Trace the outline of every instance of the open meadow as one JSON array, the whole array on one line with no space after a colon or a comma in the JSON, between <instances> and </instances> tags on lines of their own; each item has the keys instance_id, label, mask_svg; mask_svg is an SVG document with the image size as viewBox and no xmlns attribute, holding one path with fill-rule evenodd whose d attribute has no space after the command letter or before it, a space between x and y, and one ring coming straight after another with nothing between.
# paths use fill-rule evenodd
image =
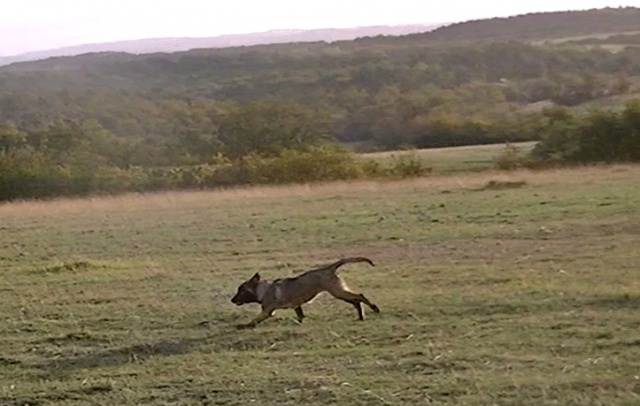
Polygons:
<instances>
[{"instance_id":1,"label":"open meadow","mask_svg":"<svg viewBox=\"0 0 640 406\"><path fill-rule=\"evenodd\" d=\"M409 158L418 162L426 168L430 168L434 174L442 174L488 170L495 167L496 159L505 153L507 144L490 144L486 145L480 145L438 148L432 148L409 150L399 150L358 154L361 159L377 161L382 164L387 164L395 159L404 159ZM521 157L531 152L537 142L521 142L509 144Z\"/></svg>"},{"instance_id":2,"label":"open meadow","mask_svg":"<svg viewBox=\"0 0 640 406\"><path fill-rule=\"evenodd\" d=\"M19 202L0 205L0 405L271 405L294 404L387 405L640 405L640 166L620 165L545 171L456 173L395 182L362 182L195 192L179 192L43 202ZM363 293L381 308L381 314L368 313L360 323L353 308L324 294L304 307L307 317L299 326L292 311L281 311L252 331L234 328L258 314L258 305L236 306L229 302L238 284L257 271L270 280L353 255L370 257L378 265L349 264L339 271L353 289Z\"/></svg>"}]
</instances>

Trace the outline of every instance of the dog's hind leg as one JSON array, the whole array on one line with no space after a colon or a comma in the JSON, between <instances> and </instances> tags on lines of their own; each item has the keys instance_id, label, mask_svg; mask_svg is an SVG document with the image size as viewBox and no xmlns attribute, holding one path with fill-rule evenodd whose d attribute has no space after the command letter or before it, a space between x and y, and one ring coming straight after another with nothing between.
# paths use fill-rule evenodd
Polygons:
<instances>
[{"instance_id":1,"label":"dog's hind leg","mask_svg":"<svg viewBox=\"0 0 640 406\"><path fill-rule=\"evenodd\" d=\"M298 322L301 324L305 316L304 314L301 306L297 306L299 307L294 308L297 318Z\"/></svg>"},{"instance_id":2,"label":"dog's hind leg","mask_svg":"<svg viewBox=\"0 0 640 406\"><path fill-rule=\"evenodd\" d=\"M362 303L366 304L369 308L376 313L380 312L379 307L369 301L364 295L352 292L347 289L343 284L339 284L329 291L330 294L338 299L345 301L353 305L356 309L358 313L359 320L364 320L361 304Z\"/></svg>"},{"instance_id":3,"label":"dog's hind leg","mask_svg":"<svg viewBox=\"0 0 640 406\"><path fill-rule=\"evenodd\" d=\"M362 321L364 320L364 315L361 304L356 300L351 300L341 299L351 304L356 308L358 315L359 320Z\"/></svg>"},{"instance_id":4,"label":"dog's hind leg","mask_svg":"<svg viewBox=\"0 0 640 406\"><path fill-rule=\"evenodd\" d=\"M372 303L362 294L358 294L360 300L364 303L375 313L380 313L378 306Z\"/></svg>"}]
</instances>

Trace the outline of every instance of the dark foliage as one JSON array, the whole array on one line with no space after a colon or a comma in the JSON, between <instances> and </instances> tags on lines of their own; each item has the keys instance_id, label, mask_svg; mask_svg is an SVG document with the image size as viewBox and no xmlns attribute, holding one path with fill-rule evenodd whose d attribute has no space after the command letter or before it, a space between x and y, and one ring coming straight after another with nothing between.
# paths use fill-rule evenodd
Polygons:
<instances>
[{"instance_id":1,"label":"dark foliage","mask_svg":"<svg viewBox=\"0 0 640 406\"><path fill-rule=\"evenodd\" d=\"M533 151L533 156L539 160L550 162L586 163L597 162L640 162L640 99L627 104L623 112L594 110L583 116L577 116L565 109L553 109L545 112L548 122L541 140Z\"/></svg>"}]
</instances>

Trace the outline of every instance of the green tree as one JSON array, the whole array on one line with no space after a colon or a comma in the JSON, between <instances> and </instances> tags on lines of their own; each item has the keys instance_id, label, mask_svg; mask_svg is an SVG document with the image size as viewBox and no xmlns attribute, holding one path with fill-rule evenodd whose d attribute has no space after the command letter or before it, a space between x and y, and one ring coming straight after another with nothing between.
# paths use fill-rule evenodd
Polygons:
<instances>
[{"instance_id":1,"label":"green tree","mask_svg":"<svg viewBox=\"0 0 640 406\"><path fill-rule=\"evenodd\" d=\"M6 122L4 123L0 123L0 153L4 154L8 154L14 152L19 149L25 146L27 140L26 136L22 131L18 130L16 126L11 123Z\"/></svg>"},{"instance_id":2,"label":"green tree","mask_svg":"<svg viewBox=\"0 0 640 406\"><path fill-rule=\"evenodd\" d=\"M620 150L623 154L622 158L627 161L640 162L640 100L637 99L627 103L621 117L622 123L625 133L625 138L621 141Z\"/></svg>"},{"instance_id":3,"label":"green tree","mask_svg":"<svg viewBox=\"0 0 640 406\"><path fill-rule=\"evenodd\" d=\"M611 86L611 92L614 94L624 94L628 93L631 88L633 83L628 74L624 73L620 73L616 78Z\"/></svg>"},{"instance_id":4,"label":"green tree","mask_svg":"<svg viewBox=\"0 0 640 406\"><path fill-rule=\"evenodd\" d=\"M173 127L172 132L176 141L172 143L174 147L181 149L187 157L187 161L193 160L197 163L207 162L218 153L223 152L223 145L218 136L218 126L217 122L218 110L214 104L209 102L188 100L187 103L181 103L177 108L172 121Z\"/></svg>"},{"instance_id":5,"label":"green tree","mask_svg":"<svg viewBox=\"0 0 640 406\"><path fill-rule=\"evenodd\" d=\"M533 156L544 161L589 163L590 162L601 162L640 161L640 101L634 101L627 104L623 112L594 110L580 117L570 113L565 109L555 109L548 112L548 121L541 140L533 150Z\"/></svg>"},{"instance_id":6,"label":"green tree","mask_svg":"<svg viewBox=\"0 0 640 406\"><path fill-rule=\"evenodd\" d=\"M237 158L253 152L270 153L275 153L282 148L293 148L317 143L326 138L325 126L315 112L298 104L286 104L274 102L253 102L232 107L220 117L219 138L224 144L226 154L232 158Z\"/></svg>"}]
</instances>

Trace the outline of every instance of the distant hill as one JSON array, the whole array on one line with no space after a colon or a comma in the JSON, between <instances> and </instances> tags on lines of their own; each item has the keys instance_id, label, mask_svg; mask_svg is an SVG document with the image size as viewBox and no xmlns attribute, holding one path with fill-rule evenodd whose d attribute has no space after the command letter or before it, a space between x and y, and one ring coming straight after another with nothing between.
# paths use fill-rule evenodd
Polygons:
<instances>
[{"instance_id":1,"label":"distant hill","mask_svg":"<svg viewBox=\"0 0 640 406\"><path fill-rule=\"evenodd\" d=\"M89 53L110 52L123 52L135 54L157 53L162 52L167 53L185 51L194 49L217 48L271 44L305 42L330 42L352 40L357 38L383 36L401 36L410 34L427 32L441 26L437 24L417 24L415 25L383 26L374 26L337 29L332 28L308 30L278 30L265 32L197 38L158 38L80 45L41 51L31 52L14 56L0 57L0 66L18 62L31 61L62 56L72 56Z\"/></svg>"},{"instance_id":2,"label":"distant hill","mask_svg":"<svg viewBox=\"0 0 640 406\"><path fill-rule=\"evenodd\" d=\"M382 28L274 32L235 38L236 43L271 42L263 45L229 47L230 37L217 38L218 48L206 48L206 40L151 40L126 42L128 52L94 52L0 66L0 126L3 121L20 128L37 129L58 121L91 122L122 138L173 140L178 133L188 137L211 130L219 112L235 104L262 101L299 104L321 113L330 133L343 142L372 141L393 146L426 134L434 138L419 145L450 145L453 132L458 143L467 142L470 133L495 134L485 127L500 120L521 121L514 114L554 103L574 107L603 98L614 104L640 92L640 8L609 9L536 14L455 24L424 33L401 36L380 35ZM194 47L199 49L176 52L153 52L170 43L175 47ZM337 33L359 38L341 41Z\"/></svg>"},{"instance_id":3,"label":"distant hill","mask_svg":"<svg viewBox=\"0 0 640 406\"><path fill-rule=\"evenodd\" d=\"M620 7L618 8L607 8L582 11L534 13L504 18L497 18L456 23L438 28L427 33L413 35L414 38L419 38L430 41L499 41L556 39L564 37L571 37L609 33L640 31L640 8L632 7Z\"/></svg>"},{"instance_id":4,"label":"distant hill","mask_svg":"<svg viewBox=\"0 0 640 406\"><path fill-rule=\"evenodd\" d=\"M595 38L601 34L640 34L640 7L620 7L577 11L534 13L509 17L469 21L450 24L426 24L391 26L372 26L341 29L289 30L280 30L256 33L197 38L157 38L81 45L28 53L0 58L0 66L21 62L33 61L56 57L109 52L134 54L171 53L200 49L215 49L232 47L277 44L323 42L331 43L357 41L357 47L386 44L412 46L417 44L435 47L439 44L511 41L571 40L576 38L587 37L583 43L598 43L587 38ZM629 38L625 38L624 43L629 44Z\"/></svg>"}]
</instances>

